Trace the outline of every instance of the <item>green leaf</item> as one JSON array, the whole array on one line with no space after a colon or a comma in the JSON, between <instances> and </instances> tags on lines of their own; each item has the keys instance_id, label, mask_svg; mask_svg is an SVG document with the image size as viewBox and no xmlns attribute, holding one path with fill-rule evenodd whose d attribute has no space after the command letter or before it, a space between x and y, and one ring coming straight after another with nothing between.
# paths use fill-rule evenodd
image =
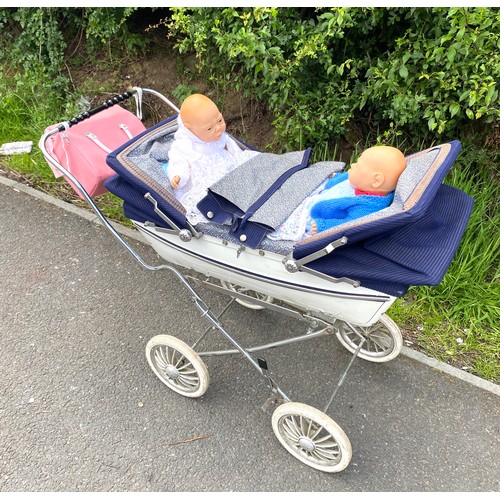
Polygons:
<instances>
[{"instance_id":1,"label":"green leaf","mask_svg":"<svg viewBox=\"0 0 500 500\"><path fill-rule=\"evenodd\" d=\"M485 100L486 105L489 105L492 101L494 99L495 93L496 91L495 86L491 86L488 90Z\"/></svg>"},{"instance_id":2,"label":"green leaf","mask_svg":"<svg viewBox=\"0 0 500 500\"><path fill-rule=\"evenodd\" d=\"M461 93L459 97L459 101L462 101L469 96L470 92L470 90L466 90L465 92Z\"/></svg>"},{"instance_id":3,"label":"green leaf","mask_svg":"<svg viewBox=\"0 0 500 500\"><path fill-rule=\"evenodd\" d=\"M451 103L449 107L451 117L455 116L460 110L460 105L457 103Z\"/></svg>"},{"instance_id":4,"label":"green leaf","mask_svg":"<svg viewBox=\"0 0 500 500\"><path fill-rule=\"evenodd\" d=\"M405 65L401 65L399 69L399 73L402 78L406 79L408 76L408 70L406 66Z\"/></svg>"},{"instance_id":5,"label":"green leaf","mask_svg":"<svg viewBox=\"0 0 500 500\"><path fill-rule=\"evenodd\" d=\"M455 48L451 47L447 53L447 58L450 63L453 63L455 59L456 53L456 52Z\"/></svg>"}]
</instances>

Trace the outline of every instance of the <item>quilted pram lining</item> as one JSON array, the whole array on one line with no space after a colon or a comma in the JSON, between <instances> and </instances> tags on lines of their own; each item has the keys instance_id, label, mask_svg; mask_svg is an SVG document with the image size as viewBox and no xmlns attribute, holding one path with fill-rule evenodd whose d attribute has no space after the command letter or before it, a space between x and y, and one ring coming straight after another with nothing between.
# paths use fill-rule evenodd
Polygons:
<instances>
[{"instance_id":1,"label":"quilted pram lining","mask_svg":"<svg viewBox=\"0 0 500 500\"><path fill-rule=\"evenodd\" d=\"M162 165L168 162L168 152L173 141L173 135L177 129L176 121L172 120L166 122L161 126L145 135L136 143L119 154L119 161L129 172L160 195L163 199L180 214L185 217L185 209L179 201L175 198L174 194ZM210 222L196 225L197 230L205 234L240 244L241 242L231 233L229 225ZM122 196L123 179L114 178L106 182L106 186L110 191L125 199L124 210L129 217L136 220L143 221L144 215L140 216L140 210L134 210L133 203L128 197ZM294 241L276 241L266 237L260 244L259 248L284 255L290 254L293 249ZM333 171L341 168L345 164L338 162L330 162L331 166L319 165L317 177L324 171L323 178ZM250 149L247 145L235 138L242 149ZM298 193L295 203L296 208L302 199ZM163 221L156 219L151 220L159 225L166 225ZM134 200L143 207L147 206L140 201Z\"/></svg>"},{"instance_id":2,"label":"quilted pram lining","mask_svg":"<svg viewBox=\"0 0 500 500\"><path fill-rule=\"evenodd\" d=\"M168 152L173 141L173 136L177 128L176 120L168 120L153 129L119 154L118 160L130 173L155 191L179 213L185 216L185 208L175 197L167 176L161 164L168 162ZM330 234L335 234L351 228L385 218L408 209L410 205L409 198L418 199L428 182L422 183L423 178L432 179L435 173L430 167L435 164L435 160L438 154L446 155L446 151L438 148L429 150L423 154L416 154L408 158L408 165L401 177L395 192L394 201L389 207L356 220L303 240L300 244L306 244L321 239ZM212 222L208 222L197 227L201 232L220 238L240 243L236 237L232 236L227 226ZM287 255L296 244L290 241L277 242L266 237L259 247ZM113 180L106 184L111 193L116 191ZM234 138L243 149L248 149L247 145ZM156 220L160 225L164 225L163 221ZM297 199L297 207L301 200Z\"/></svg>"}]
</instances>

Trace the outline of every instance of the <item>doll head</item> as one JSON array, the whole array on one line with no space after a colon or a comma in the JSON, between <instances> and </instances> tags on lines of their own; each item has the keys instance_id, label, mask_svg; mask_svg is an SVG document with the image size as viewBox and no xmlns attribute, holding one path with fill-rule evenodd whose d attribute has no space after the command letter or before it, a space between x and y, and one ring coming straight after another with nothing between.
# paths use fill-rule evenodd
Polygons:
<instances>
[{"instance_id":1,"label":"doll head","mask_svg":"<svg viewBox=\"0 0 500 500\"><path fill-rule=\"evenodd\" d=\"M185 99L182 104L180 110L180 114L184 127L204 142L213 142L219 140L226 129L226 125L223 117L219 110L213 101L206 96L201 94L192 94Z\"/></svg>"},{"instance_id":2,"label":"doll head","mask_svg":"<svg viewBox=\"0 0 500 500\"><path fill-rule=\"evenodd\" d=\"M396 187L397 182L406 165L406 160L402 152L395 147L387 146L375 146L365 150L360 156L357 162L352 164L348 172L349 183L356 189L366 192L383 193L387 194L393 191Z\"/></svg>"}]
</instances>

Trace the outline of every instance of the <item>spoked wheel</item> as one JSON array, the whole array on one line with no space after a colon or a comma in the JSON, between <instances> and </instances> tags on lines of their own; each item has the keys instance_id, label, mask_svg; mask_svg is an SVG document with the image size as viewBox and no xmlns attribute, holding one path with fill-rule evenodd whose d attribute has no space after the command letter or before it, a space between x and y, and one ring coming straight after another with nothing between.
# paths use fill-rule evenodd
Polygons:
<instances>
[{"instance_id":1,"label":"spoked wheel","mask_svg":"<svg viewBox=\"0 0 500 500\"><path fill-rule=\"evenodd\" d=\"M235 285L225 281L221 280L222 286L227 289L254 298L270 303L274 301L274 297L257 292L241 286ZM239 304L250 309L257 310L261 310L266 307L241 299L235 299Z\"/></svg>"},{"instance_id":2,"label":"spoked wheel","mask_svg":"<svg viewBox=\"0 0 500 500\"><path fill-rule=\"evenodd\" d=\"M273 431L286 450L299 460L311 467L321 471L333 473L343 471L350 462L352 455L352 450L350 442L345 433L337 423L325 414L313 407L301 403L289 402L281 405L275 410L272 416Z\"/></svg>"},{"instance_id":3,"label":"spoked wheel","mask_svg":"<svg viewBox=\"0 0 500 500\"><path fill-rule=\"evenodd\" d=\"M209 375L205 364L197 353L189 346L184 342L172 336L166 335L157 335L150 340L146 347L146 356L149 364L153 371L162 382L174 391L184 396L191 398L196 398L202 396L208 388L209 382Z\"/></svg>"},{"instance_id":4,"label":"spoked wheel","mask_svg":"<svg viewBox=\"0 0 500 500\"><path fill-rule=\"evenodd\" d=\"M403 343L402 335L398 326L391 318L384 314L377 323L369 327L355 327L366 339L358 355L359 357L372 362L386 362L392 360L400 353ZM337 337L342 345L348 350L353 353L355 352L362 340L346 323L341 322L336 332Z\"/></svg>"}]
</instances>

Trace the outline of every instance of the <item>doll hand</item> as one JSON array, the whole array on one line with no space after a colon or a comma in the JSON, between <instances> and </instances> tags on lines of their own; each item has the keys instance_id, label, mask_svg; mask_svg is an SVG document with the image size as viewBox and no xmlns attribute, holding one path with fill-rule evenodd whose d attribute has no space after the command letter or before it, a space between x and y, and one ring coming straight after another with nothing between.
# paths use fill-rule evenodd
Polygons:
<instances>
[{"instance_id":1,"label":"doll hand","mask_svg":"<svg viewBox=\"0 0 500 500\"><path fill-rule=\"evenodd\" d=\"M172 188L174 188L174 189L178 187L180 182L181 177L177 175L172 178L171 183Z\"/></svg>"}]
</instances>

